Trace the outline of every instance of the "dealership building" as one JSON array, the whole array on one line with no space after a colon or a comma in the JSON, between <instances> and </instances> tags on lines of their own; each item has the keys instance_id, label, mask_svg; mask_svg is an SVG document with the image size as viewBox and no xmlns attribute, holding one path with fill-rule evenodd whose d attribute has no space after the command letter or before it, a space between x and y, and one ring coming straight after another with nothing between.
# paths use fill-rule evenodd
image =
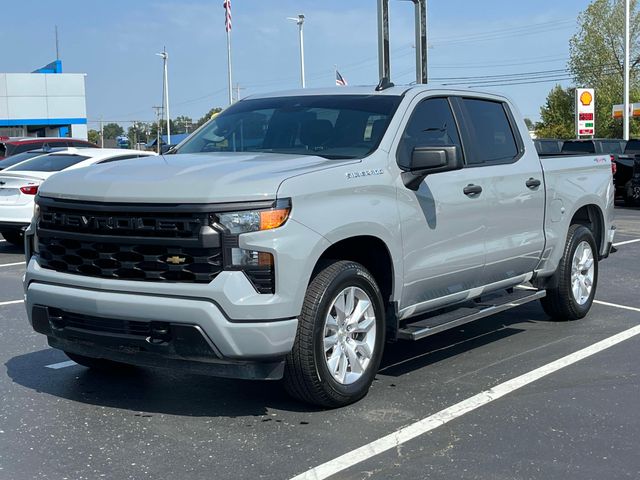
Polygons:
<instances>
[{"instance_id":1,"label":"dealership building","mask_svg":"<svg viewBox=\"0 0 640 480\"><path fill-rule=\"evenodd\" d=\"M85 83L85 74L62 73L62 63L58 60L32 73L0 73L0 136L17 137L70 137L87 140L87 125Z\"/></svg>"}]
</instances>

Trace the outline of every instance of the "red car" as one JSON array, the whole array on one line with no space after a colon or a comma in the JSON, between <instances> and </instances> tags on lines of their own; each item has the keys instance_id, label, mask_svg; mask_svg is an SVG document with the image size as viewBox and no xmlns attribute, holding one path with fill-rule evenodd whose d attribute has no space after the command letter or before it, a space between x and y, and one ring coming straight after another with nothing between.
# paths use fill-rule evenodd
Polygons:
<instances>
[{"instance_id":1,"label":"red car","mask_svg":"<svg viewBox=\"0 0 640 480\"><path fill-rule=\"evenodd\" d=\"M28 151L38 149L44 149L56 147L94 148L97 148L98 146L90 142L83 140L68 138L64 138L28 137L22 138L0 137L0 161L7 157Z\"/></svg>"}]
</instances>

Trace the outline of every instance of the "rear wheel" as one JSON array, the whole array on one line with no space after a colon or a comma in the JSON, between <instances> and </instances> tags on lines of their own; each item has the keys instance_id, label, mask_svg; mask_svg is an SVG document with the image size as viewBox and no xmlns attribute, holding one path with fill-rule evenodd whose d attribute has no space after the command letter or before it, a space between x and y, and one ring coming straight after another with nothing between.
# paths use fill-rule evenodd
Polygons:
<instances>
[{"instance_id":1,"label":"rear wheel","mask_svg":"<svg viewBox=\"0 0 640 480\"><path fill-rule=\"evenodd\" d=\"M292 352L287 356L284 380L287 391L298 400L326 407L339 407L355 402L366 395L378 369L382 355L385 331L382 295L373 277L361 264L348 261L338 261L329 265L316 275L308 287Z\"/></svg>"},{"instance_id":2,"label":"rear wheel","mask_svg":"<svg viewBox=\"0 0 640 480\"><path fill-rule=\"evenodd\" d=\"M557 280L557 287L547 289L547 296L540 300L545 312L555 320L574 320L582 318L587 314L591 307L596 291L598 275L598 262L597 258L598 252L595 240L591 231L583 225L572 225L569 229L567 240L563 256L556 272Z\"/></svg>"},{"instance_id":3,"label":"rear wheel","mask_svg":"<svg viewBox=\"0 0 640 480\"><path fill-rule=\"evenodd\" d=\"M111 371L132 368L130 365L105 359L90 357L69 352L65 352L68 358L80 365L88 368L103 371Z\"/></svg>"},{"instance_id":4,"label":"rear wheel","mask_svg":"<svg viewBox=\"0 0 640 480\"><path fill-rule=\"evenodd\" d=\"M16 231L12 231L2 232L2 235L6 241L13 245L20 247L24 247L24 232L15 230Z\"/></svg>"}]
</instances>

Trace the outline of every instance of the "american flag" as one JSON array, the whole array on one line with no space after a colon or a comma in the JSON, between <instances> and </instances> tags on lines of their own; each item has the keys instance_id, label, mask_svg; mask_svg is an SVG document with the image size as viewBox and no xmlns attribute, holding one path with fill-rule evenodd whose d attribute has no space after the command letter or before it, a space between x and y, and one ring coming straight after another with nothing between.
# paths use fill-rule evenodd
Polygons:
<instances>
[{"instance_id":1,"label":"american flag","mask_svg":"<svg viewBox=\"0 0 640 480\"><path fill-rule=\"evenodd\" d=\"M336 85L339 86L346 86L348 85L346 79L340 74L338 70L336 70Z\"/></svg>"},{"instance_id":2,"label":"american flag","mask_svg":"<svg viewBox=\"0 0 640 480\"><path fill-rule=\"evenodd\" d=\"M223 6L225 10L225 23L226 31L229 32L232 30L231 6L231 0L225 0Z\"/></svg>"}]
</instances>

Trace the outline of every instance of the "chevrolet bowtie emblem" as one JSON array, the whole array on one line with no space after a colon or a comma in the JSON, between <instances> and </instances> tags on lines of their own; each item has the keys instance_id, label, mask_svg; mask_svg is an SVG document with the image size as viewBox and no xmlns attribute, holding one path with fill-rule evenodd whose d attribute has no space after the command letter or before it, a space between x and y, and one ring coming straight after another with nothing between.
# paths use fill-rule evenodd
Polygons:
<instances>
[{"instance_id":1,"label":"chevrolet bowtie emblem","mask_svg":"<svg viewBox=\"0 0 640 480\"><path fill-rule=\"evenodd\" d=\"M166 262L172 264L177 265L182 264L186 262L186 257L172 256L171 257L167 257Z\"/></svg>"}]
</instances>

